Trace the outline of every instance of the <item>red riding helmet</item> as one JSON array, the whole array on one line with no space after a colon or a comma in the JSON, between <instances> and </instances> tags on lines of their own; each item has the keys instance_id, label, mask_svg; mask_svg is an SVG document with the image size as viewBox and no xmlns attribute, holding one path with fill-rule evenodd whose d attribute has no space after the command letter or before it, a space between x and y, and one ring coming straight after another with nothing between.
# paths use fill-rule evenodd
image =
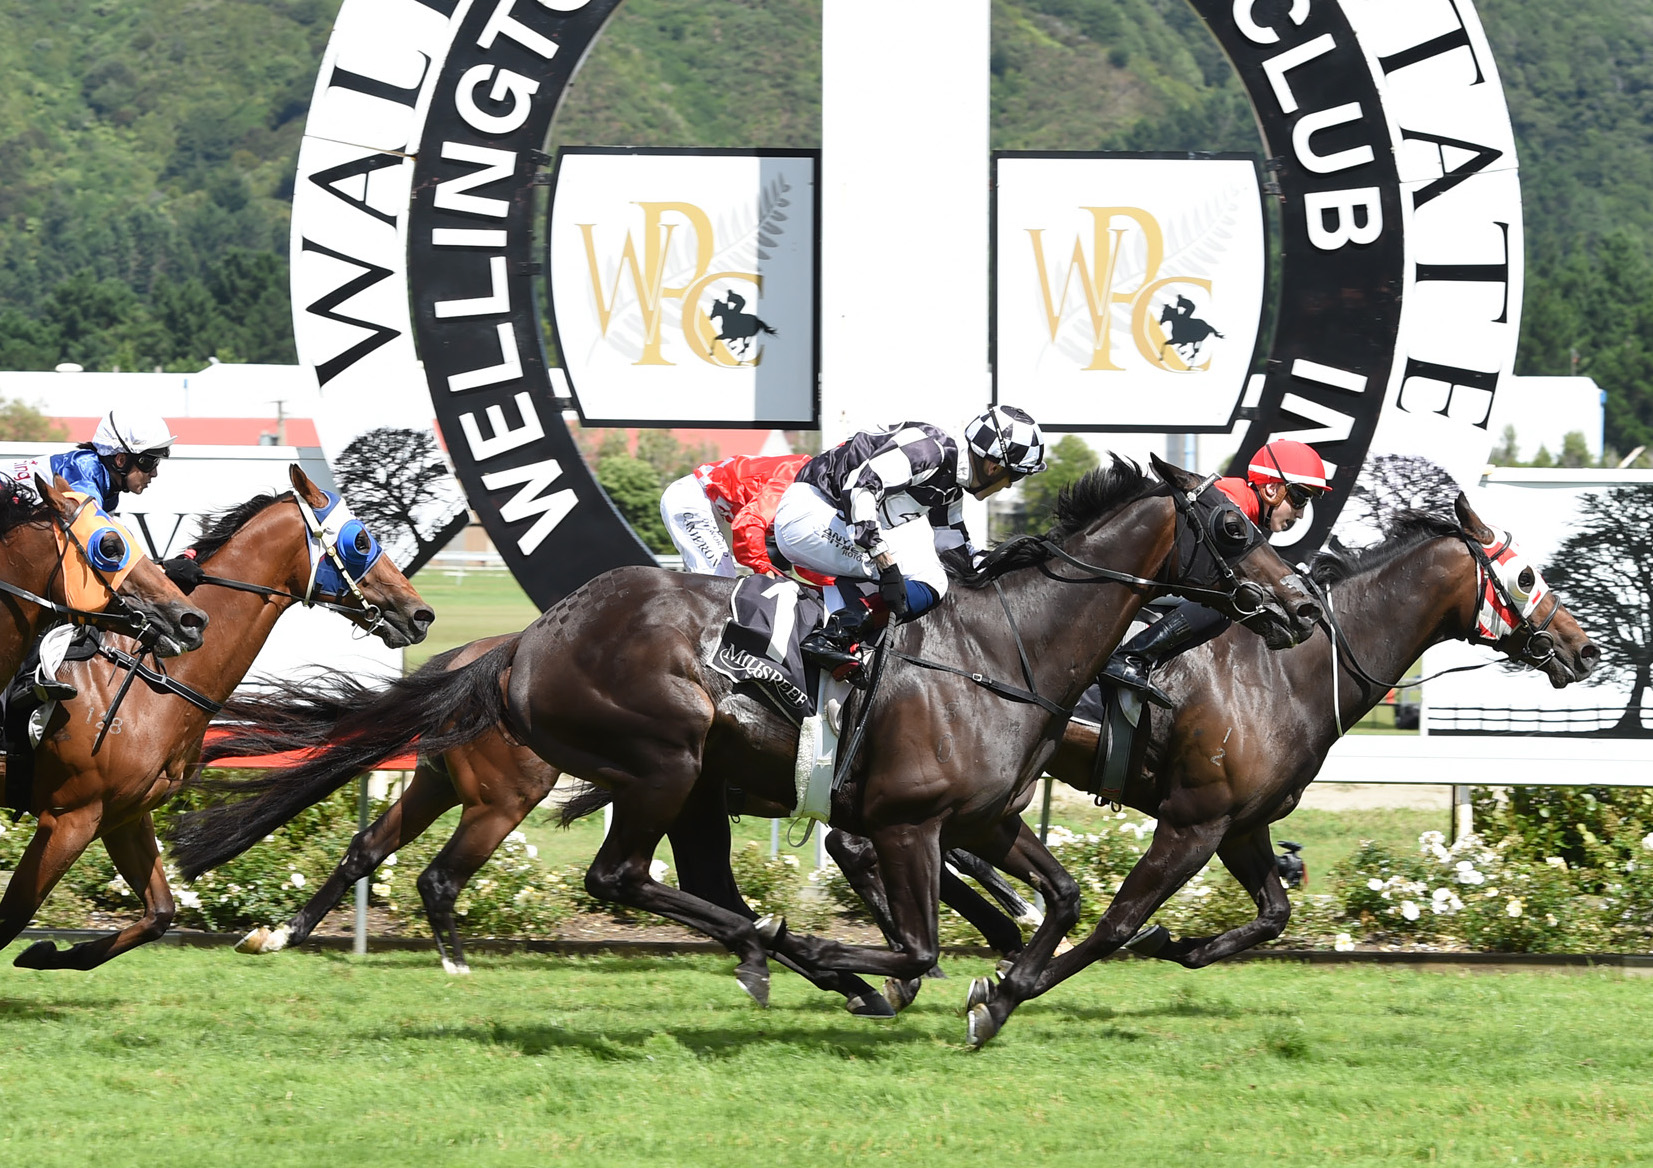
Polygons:
<instances>
[{"instance_id":1,"label":"red riding helmet","mask_svg":"<svg viewBox=\"0 0 1653 1168\"><path fill-rule=\"evenodd\" d=\"M1330 487L1325 466L1319 455L1307 444L1295 440L1281 439L1265 445L1252 456L1248 467L1247 478L1252 484L1260 486L1272 483L1296 484L1316 492L1328 491Z\"/></svg>"}]
</instances>

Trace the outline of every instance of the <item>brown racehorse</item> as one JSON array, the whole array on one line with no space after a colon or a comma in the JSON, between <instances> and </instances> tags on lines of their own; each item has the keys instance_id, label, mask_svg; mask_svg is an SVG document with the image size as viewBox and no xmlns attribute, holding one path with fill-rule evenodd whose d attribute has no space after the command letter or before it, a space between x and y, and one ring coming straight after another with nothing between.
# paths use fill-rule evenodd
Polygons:
<instances>
[{"instance_id":1,"label":"brown racehorse","mask_svg":"<svg viewBox=\"0 0 1653 1168\"><path fill-rule=\"evenodd\" d=\"M1092 934L1042 972L1031 995L1018 996L979 978L971 991L970 1041L977 1046L991 1038L1021 999L1043 993L1126 943L1134 951L1196 969L1281 935L1291 908L1276 869L1268 825L1292 812L1340 735L1377 704L1431 644L1475 636L1479 606L1488 586L1486 548L1498 539L1459 495L1456 522L1416 512L1404 516L1379 545L1357 552L1322 552L1310 573L1329 598L1341 645L1335 678L1327 630L1289 650L1272 654L1235 629L1164 664L1154 677L1177 703L1169 718L1155 711L1145 766L1126 786L1122 802L1158 820L1151 844L1126 879ZM1216 855L1255 900L1256 919L1214 937L1172 939L1162 926L1138 932L1165 901ZM1558 689L1590 675L1601 654L1553 592L1522 622L1494 643L1508 657L1540 668ZM1073 723L1046 771L1083 790L1091 783L1097 740L1095 728ZM891 1000L909 1002L919 983L913 982ZM865 865L844 866L865 876Z\"/></svg>"},{"instance_id":2,"label":"brown racehorse","mask_svg":"<svg viewBox=\"0 0 1653 1168\"><path fill-rule=\"evenodd\" d=\"M95 657L72 667L80 696L58 709L36 754L30 811L37 818L37 828L0 902L0 948L20 934L61 876L93 841L101 838L118 871L144 902L144 917L118 932L61 951L45 940L23 950L14 963L24 967L89 969L164 934L176 911L154 836L151 810L175 793L198 760L210 714L200 706L140 682L133 685L119 708L120 725L93 754L99 721L124 677L105 660ZM282 613L305 596L311 577L310 527L291 494L259 496L206 521L195 550L206 577L192 592L215 621L215 637L169 669L170 676L214 703L222 703L239 684ZM421 641L434 615L387 556L382 556L356 581L362 596L319 596L394 648ZM314 510L325 506L326 498L295 465L289 469L294 488Z\"/></svg>"},{"instance_id":3,"label":"brown racehorse","mask_svg":"<svg viewBox=\"0 0 1653 1168\"><path fill-rule=\"evenodd\" d=\"M79 506L63 494L67 486L60 478L53 485L37 479L33 487L40 499L19 493L9 479L0 479L0 525L0 580L58 606L68 606L59 540L60 524L71 522ZM206 626L205 613L189 601L151 559L141 557L111 595L106 588L100 600L107 609L107 620L75 618L119 628L126 613L148 621L156 637L156 650L163 655L175 655L200 646ZM5 618L0 620L0 685L13 677L41 632L61 618L59 612L0 589ZM70 548L66 554L80 557L79 548Z\"/></svg>"},{"instance_id":4,"label":"brown racehorse","mask_svg":"<svg viewBox=\"0 0 1653 1168\"><path fill-rule=\"evenodd\" d=\"M871 710L865 747L833 802L833 820L871 837L887 880L902 950L869 949L759 928L738 912L650 878L649 861L665 833L697 832L728 845L725 783L738 782L751 805L791 808L796 728L704 666L728 610L727 580L625 568L598 577L550 609L524 633L459 670L422 670L328 725L338 741L308 762L257 784L258 797L193 813L180 821L174 853L188 876L244 851L274 826L420 735L427 752L448 750L505 726L551 766L609 789L616 805L612 826L587 875L587 888L602 899L646 909L706 932L738 955L740 983L761 1002L768 994L766 940L780 957L824 979L858 970L914 977L931 968L937 952L936 900L942 847L965 844L1043 890L1052 911L1022 957L1030 979L1077 916L1077 888L1018 817L1066 717L1040 705L1008 703L977 682L1016 677L1057 708L1075 701L1152 591L1218 580L1232 557L1230 587L1255 586L1255 608L1231 595L1220 604L1282 648L1310 628L1320 612L1291 571L1221 494L1209 488L1190 504L1199 480L1156 460L1165 487L1118 460L1066 491L1051 537L1012 546L972 587L954 588L939 609L892 632L893 646L907 656L889 669ZM278 701L262 707L271 734L242 733L222 748L237 751L304 739L302 709ZM1123 583L1091 567L1103 562L1128 574L1163 573L1160 584ZM912 656L960 662L958 674L908 667Z\"/></svg>"}]
</instances>

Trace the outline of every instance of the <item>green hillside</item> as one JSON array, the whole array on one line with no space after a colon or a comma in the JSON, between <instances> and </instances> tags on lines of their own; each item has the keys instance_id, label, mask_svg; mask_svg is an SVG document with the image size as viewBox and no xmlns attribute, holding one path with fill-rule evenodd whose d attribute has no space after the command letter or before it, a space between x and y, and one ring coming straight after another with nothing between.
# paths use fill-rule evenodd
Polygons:
<instances>
[{"instance_id":1,"label":"green hillside","mask_svg":"<svg viewBox=\"0 0 1653 1168\"><path fill-rule=\"evenodd\" d=\"M206 360L292 360L286 288L286 235L294 160L316 67L337 0L0 0L8 33L0 41L0 368L45 368L71 359L91 368L197 367ZM1529 294L1521 353L1523 373L1590 372L1610 390L1609 441L1623 448L1653 440L1653 355L1642 338L1653 334L1653 10L1645 0L1478 0L1507 87L1520 147L1528 211ZM994 0L993 143L999 149L1256 149L1251 114L1221 52L1183 0ZM819 0L627 0L577 78L553 130L556 143L809 146L819 144Z\"/></svg>"}]
</instances>

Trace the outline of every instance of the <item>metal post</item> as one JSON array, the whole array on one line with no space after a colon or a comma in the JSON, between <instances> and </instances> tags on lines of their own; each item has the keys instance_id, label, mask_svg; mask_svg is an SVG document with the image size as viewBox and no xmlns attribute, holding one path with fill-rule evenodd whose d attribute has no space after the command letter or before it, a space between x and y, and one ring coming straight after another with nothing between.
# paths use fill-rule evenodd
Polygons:
<instances>
[{"instance_id":1,"label":"metal post","mask_svg":"<svg viewBox=\"0 0 1653 1168\"><path fill-rule=\"evenodd\" d=\"M1454 785L1452 789L1453 799L1453 827L1452 838L1454 842L1474 832L1473 814L1469 785Z\"/></svg>"},{"instance_id":2,"label":"metal post","mask_svg":"<svg viewBox=\"0 0 1653 1168\"><path fill-rule=\"evenodd\" d=\"M363 956L367 951L367 915L369 892L369 877L365 875L356 882L354 953ZM370 775L365 773L359 778L359 832L365 832L369 825L370 801L369 787Z\"/></svg>"},{"instance_id":3,"label":"metal post","mask_svg":"<svg viewBox=\"0 0 1653 1168\"><path fill-rule=\"evenodd\" d=\"M778 856L780 845L780 821L777 819L771 819L771 858Z\"/></svg>"},{"instance_id":4,"label":"metal post","mask_svg":"<svg viewBox=\"0 0 1653 1168\"><path fill-rule=\"evenodd\" d=\"M819 869L826 867L828 858L824 842L826 834L830 829L826 824L819 824L814 834L815 848L814 868Z\"/></svg>"}]
</instances>

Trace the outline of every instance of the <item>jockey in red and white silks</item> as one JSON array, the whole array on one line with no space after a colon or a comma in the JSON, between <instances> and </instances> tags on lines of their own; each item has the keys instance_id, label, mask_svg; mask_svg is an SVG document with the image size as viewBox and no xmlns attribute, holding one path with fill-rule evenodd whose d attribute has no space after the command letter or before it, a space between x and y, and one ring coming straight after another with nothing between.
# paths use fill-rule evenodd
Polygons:
<instances>
[{"instance_id":1,"label":"jockey in red and white silks","mask_svg":"<svg viewBox=\"0 0 1653 1168\"><path fill-rule=\"evenodd\" d=\"M781 496L793 482L799 468L809 461L807 453L778 456L735 456L701 466L667 486L661 500L661 515L688 571L734 577L740 564L759 574L779 575L783 573L771 562L766 544L768 529ZM725 540L719 520L730 526L731 539Z\"/></svg>"}]
</instances>

